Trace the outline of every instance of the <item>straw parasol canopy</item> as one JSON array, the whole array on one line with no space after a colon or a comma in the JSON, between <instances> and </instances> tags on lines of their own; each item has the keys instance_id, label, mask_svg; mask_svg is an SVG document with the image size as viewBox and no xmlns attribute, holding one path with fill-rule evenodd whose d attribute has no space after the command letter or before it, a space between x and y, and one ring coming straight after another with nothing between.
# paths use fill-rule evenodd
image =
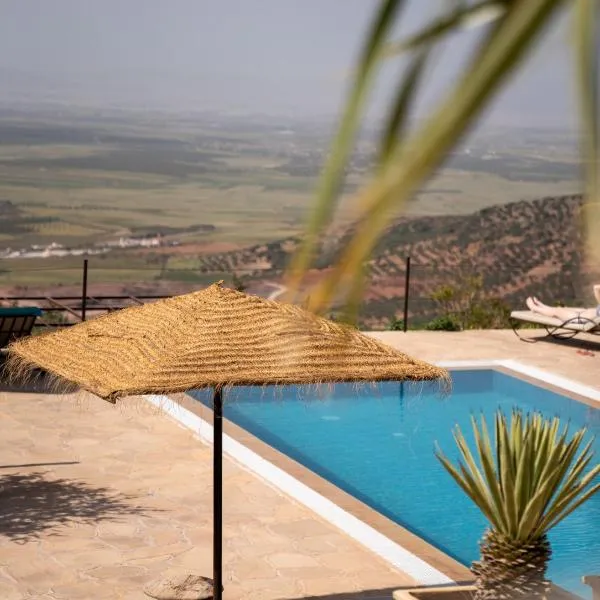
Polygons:
<instances>
[{"instance_id":1,"label":"straw parasol canopy","mask_svg":"<svg viewBox=\"0 0 600 600\"><path fill-rule=\"evenodd\" d=\"M56 332L23 339L9 346L9 373L21 375L37 368L110 401L125 396L182 392L207 386L305 384L394 380L447 380L447 371L411 357L353 329L316 316L299 307L268 300L229 289L217 283L204 290L118 311Z\"/></svg>"}]
</instances>

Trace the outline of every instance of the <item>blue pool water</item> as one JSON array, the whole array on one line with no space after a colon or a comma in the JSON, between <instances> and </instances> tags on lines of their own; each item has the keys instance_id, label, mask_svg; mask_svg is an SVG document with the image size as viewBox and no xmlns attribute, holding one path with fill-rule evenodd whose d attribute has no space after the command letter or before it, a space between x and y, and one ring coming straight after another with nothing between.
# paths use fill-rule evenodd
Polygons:
<instances>
[{"instance_id":1,"label":"blue pool water","mask_svg":"<svg viewBox=\"0 0 600 600\"><path fill-rule=\"evenodd\" d=\"M457 460L458 454L452 436L453 425L457 424L472 442L470 416L484 414L489 425L497 408L501 408L508 414L514 406L527 411L538 411L549 417L558 416L575 429L586 425L591 436L600 434L600 410L493 370L453 371L453 392L443 399L432 385L386 383L359 387L347 384L325 386L318 391L292 386L277 388L235 388L227 392L225 410L226 417L466 565L478 557L478 542L487 525L485 519L445 471L433 455L436 441L448 456ZM589 588L580 582L583 574L600 574L600 493L551 531L550 538L554 550L548 576L557 584L584 597L590 597ZM194 392L198 399L210 406L208 392ZM600 436L594 441L596 463L600 457Z\"/></svg>"}]
</instances>

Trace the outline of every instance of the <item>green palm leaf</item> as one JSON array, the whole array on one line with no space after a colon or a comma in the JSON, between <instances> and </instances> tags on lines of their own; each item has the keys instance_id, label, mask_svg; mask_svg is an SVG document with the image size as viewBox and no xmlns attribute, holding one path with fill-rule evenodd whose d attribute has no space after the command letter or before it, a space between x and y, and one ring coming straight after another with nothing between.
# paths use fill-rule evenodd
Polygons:
<instances>
[{"instance_id":1,"label":"green palm leaf","mask_svg":"<svg viewBox=\"0 0 600 600\"><path fill-rule=\"evenodd\" d=\"M501 527L500 523L497 518L486 498L481 492L474 479L469 472L465 469L463 465L459 465L459 470L437 449L436 455L441 462L455 481L461 488L480 509L489 521L496 527Z\"/></svg>"},{"instance_id":2,"label":"green palm leaf","mask_svg":"<svg viewBox=\"0 0 600 600\"><path fill-rule=\"evenodd\" d=\"M419 49L425 45L439 42L442 37L448 35L482 17L496 17L504 14L508 4L507 0L484 0L473 4L457 3L453 10L437 19L430 25L426 26L418 32L401 41L388 44L385 50L385 55L389 57Z\"/></svg>"},{"instance_id":3,"label":"green palm leaf","mask_svg":"<svg viewBox=\"0 0 600 600\"><path fill-rule=\"evenodd\" d=\"M308 267L313 259L322 232L330 223L335 207L338 192L343 178L345 165L351 150L369 92L378 70L383 53L384 43L397 15L405 5L405 0L382 0L373 20L357 65L354 84L351 89L329 159L325 167L317 193L316 209L309 220L306 235L290 266L288 286L293 290L294 282Z\"/></svg>"},{"instance_id":4,"label":"green palm leaf","mask_svg":"<svg viewBox=\"0 0 600 600\"><path fill-rule=\"evenodd\" d=\"M502 524L502 527L508 527L507 516L502 509L504 505L502 501L502 495L493 459L492 447L485 419L481 417L481 433L478 428L476 420L472 417L472 424L479 455L479 459L482 465L486 479L486 483L493 501L493 505L497 506L498 512L497 521Z\"/></svg>"},{"instance_id":5,"label":"green palm leaf","mask_svg":"<svg viewBox=\"0 0 600 600\"><path fill-rule=\"evenodd\" d=\"M416 53L411 62L404 77L401 81L392 104L393 108L389 115L379 147L378 165L384 165L396 149L398 141L403 137L413 105L423 76L431 48L427 47Z\"/></svg>"},{"instance_id":6,"label":"green palm leaf","mask_svg":"<svg viewBox=\"0 0 600 600\"><path fill-rule=\"evenodd\" d=\"M510 421L499 411L495 416L495 448L492 447L487 426L482 416L480 425L472 419L478 463L459 429L455 430L454 437L461 457L456 467L438 448L436 455L446 470L482 511L494 529L509 540L528 541L540 539L554 526L600 490L600 483L594 483L600 472L600 463L589 469L593 458L592 441L584 445L585 430L576 431L569 439L567 426L561 432L559 419L548 420L537 414L524 416L520 411L513 411Z\"/></svg>"},{"instance_id":7,"label":"green palm leaf","mask_svg":"<svg viewBox=\"0 0 600 600\"><path fill-rule=\"evenodd\" d=\"M401 206L411 195L437 168L474 122L513 70L524 58L561 4L559 0L526 0L506 3L507 11L497 26L487 34L478 59L466 70L446 99L427 122L399 145L382 169L378 170L376 177L357 197L357 204L363 213L360 223L333 271L311 294L310 308L321 312L359 271L393 214L392 208ZM303 269L296 270L297 261L293 261L292 270L296 286Z\"/></svg>"},{"instance_id":8,"label":"green palm leaf","mask_svg":"<svg viewBox=\"0 0 600 600\"><path fill-rule=\"evenodd\" d=\"M380 63L409 55L413 61L397 85L397 93L384 120L386 125L379 147L379 158L373 178L356 196L355 203L359 210L357 224L334 268L310 295L309 308L322 312L334 301L351 302L354 313L364 291L362 266L393 217L436 170L535 48L537 40L559 10L566 7L573 8L575 58L581 99L582 145L587 177L585 221L592 260L600 263L600 138L598 112L599 107L597 46L600 3L595 0L482 0L454 2L449 12L434 18L419 31L399 41L390 41L394 18L406 2L381 2L366 41L333 145L319 184L315 207L311 214L303 240L289 267L286 280L292 298L301 286L333 216L344 171L363 110ZM418 84L427 67L426 53L448 37L483 18L488 19L494 18L457 80L456 86L445 95L425 123L409 135L397 135L405 130L408 107L413 102Z\"/></svg>"},{"instance_id":9,"label":"green palm leaf","mask_svg":"<svg viewBox=\"0 0 600 600\"><path fill-rule=\"evenodd\" d=\"M595 0L575 0L573 40L575 49L575 62L580 101L582 154L585 158L586 186L585 222L590 264L596 264L600 259L600 128L598 112L600 105L599 59L598 41L600 24L600 3Z\"/></svg>"}]
</instances>

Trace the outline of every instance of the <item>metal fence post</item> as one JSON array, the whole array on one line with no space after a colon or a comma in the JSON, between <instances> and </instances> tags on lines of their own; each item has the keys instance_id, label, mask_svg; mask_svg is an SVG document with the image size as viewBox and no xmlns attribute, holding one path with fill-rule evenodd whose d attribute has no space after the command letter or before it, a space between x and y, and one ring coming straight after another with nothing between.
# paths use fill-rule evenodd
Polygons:
<instances>
[{"instance_id":1,"label":"metal fence post","mask_svg":"<svg viewBox=\"0 0 600 600\"><path fill-rule=\"evenodd\" d=\"M82 322L86 320L87 296L88 267L88 259L84 259L83 264L83 273L82 288L81 311L81 320Z\"/></svg>"},{"instance_id":2,"label":"metal fence post","mask_svg":"<svg viewBox=\"0 0 600 600\"><path fill-rule=\"evenodd\" d=\"M410 255L406 257L405 278L404 304L403 323L403 331L407 333L408 327L408 309L409 301L410 279L411 259Z\"/></svg>"}]
</instances>

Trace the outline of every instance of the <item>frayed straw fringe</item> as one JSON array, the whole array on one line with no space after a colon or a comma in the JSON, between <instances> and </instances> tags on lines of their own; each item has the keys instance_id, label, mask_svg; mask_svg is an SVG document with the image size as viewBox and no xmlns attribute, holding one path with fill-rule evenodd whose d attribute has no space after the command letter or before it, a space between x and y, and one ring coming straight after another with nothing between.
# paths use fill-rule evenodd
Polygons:
<instances>
[{"instance_id":1,"label":"frayed straw fringe","mask_svg":"<svg viewBox=\"0 0 600 600\"><path fill-rule=\"evenodd\" d=\"M95 393L62 376L40 368L37 364L15 353L9 351L1 377L11 387L25 387L42 388L50 394L57 395L76 395L80 398L99 397L113 405L122 395L117 393L107 397L99 396ZM347 384L354 393L362 392L366 388L371 388L373 393L377 393L379 385L387 380L358 380L350 381L342 380L316 381L308 383L271 382L260 384L231 382L219 385L223 393L224 402L229 399L234 388L245 387L258 387L263 388L262 394L264 398L275 396L284 401L284 389L295 386L297 398L308 402L327 399L334 394L336 384ZM450 375L444 371L441 376L434 380L439 396L446 399L452 392L452 381ZM137 393L128 393L126 396L132 399L138 397L145 402L142 396L153 395L164 395L191 392L187 387L175 390L141 390ZM431 385L433 380L399 380L394 379L386 381L393 383L404 383L410 386L411 396L420 395L427 384ZM218 386L197 386L195 390L210 390ZM419 387L421 392L414 393Z\"/></svg>"},{"instance_id":2,"label":"frayed straw fringe","mask_svg":"<svg viewBox=\"0 0 600 600\"><path fill-rule=\"evenodd\" d=\"M448 375L433 381L427 380L405 381L398 380L366 381L342 381L334 382L330 381L318 383L292 384L285 383L279 384L272 383L252 386L230 385L223 387L223 401L229 403L244 402L245 398L240 388L261 388L259 400L269 401L274 400L284 401L290 399L285 391L294 388L294 399L308 403L330 400L336 394L336 386L341 385L348 386L349 392L358 395L370 390L372 399L383 398L381 384L389 383L408 386L407 391L412 400L418 400L427 391L433 392L442 400L449 398L452 391L452 378ZM185 392L197 401L199 399L194 396L193 391L203 392L210 391L213 387L205 387ZM253 400L258 399L253 395Z\"/></svg>"},{"instance_id":3,"label":"frayed straw fringe","mask_svg":"<svg viewBox=\"0 0 600 600\"><path fill-rule=\"evenodd\" d=\"M214 285L202 291L123 310L50 334L22 339L9 346L9 358L5 370L13 381L35 380L41 367L48 375L43 375L56 392L69 393L80 387L113 403L120 397L177 393L218 385L226 391L232 386L301 385L306 395L326 397L335 383L354 383L361 386L380 381L438 381L442 396L450 392L450 379L447 371L411 357L350 327L320 318L296 306L270 301Z\"/></svg>"},{"instance_id":4,"label":"frayed straw fringe","mask_svg":"<svg viewBox=\"0 0 600 600\"><path fill-rule=\"evenodd\" d=\"M21 386L26 387L42 388L50 394L64 395L71 394L80 390L80 387L71 381L53 373L43 370L35 363L27 359L12 351L9 345L7 358L3 368L2 377L3 381L8 385L12 387L17 387Z\"/></svg>"}]
</instances>

